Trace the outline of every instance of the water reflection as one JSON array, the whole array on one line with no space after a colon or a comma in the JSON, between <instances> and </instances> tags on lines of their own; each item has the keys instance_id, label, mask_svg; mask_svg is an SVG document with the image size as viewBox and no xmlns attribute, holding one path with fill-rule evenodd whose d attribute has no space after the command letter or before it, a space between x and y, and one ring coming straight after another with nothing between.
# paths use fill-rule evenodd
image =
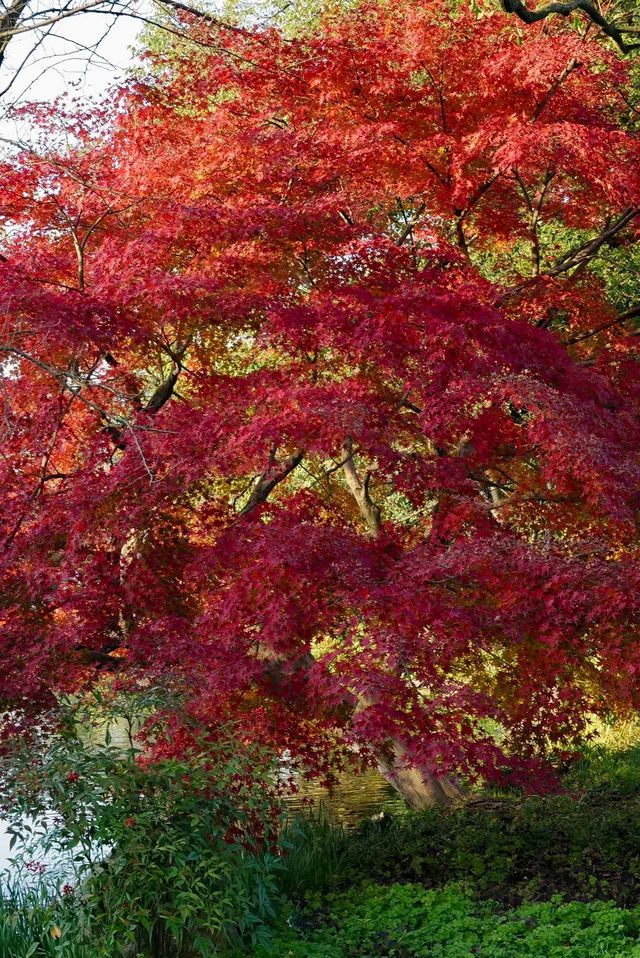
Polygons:
<instances>
[{"instance_id":1,"label":"water reflection","mask_svg":"<svg viewBox=\"0 0 640 958\"><path fill-rule=\"evenodd\" d=\"M299 792L286 800L286 806L294 812L305 813L309 808L309 798L313 801L312 809L317 811L321 806L331 821L352 827L365 818L370 818L384 810L400 810L404 805L398 794L376 770L370 770L360 774L349 772L342 774L338 783L331 792L317 784L306 783Z\"/></svg>"},{"instance_id":2,"label":"water reflection","mask_svg":"<svg viewBox=\"0 0 640 958\"><path fill-rule=\"evenodd\" d=\"M343 773L340 777L338 783L331 792L316 783L305 783L298 793L287 798L286 805L292 812L303 813L309 810L309 799L313 802L311 808L317 811L321 806L331 820L352 827L361 820L377 814L384 809L401 808L403 804L397 793L377 771L369 770L359 775L352 771ZM132 748L132 735L136 733L131 723L123 719L110 722L108 726L112 744L124 748Z\"/></svg>"}]
</instances>

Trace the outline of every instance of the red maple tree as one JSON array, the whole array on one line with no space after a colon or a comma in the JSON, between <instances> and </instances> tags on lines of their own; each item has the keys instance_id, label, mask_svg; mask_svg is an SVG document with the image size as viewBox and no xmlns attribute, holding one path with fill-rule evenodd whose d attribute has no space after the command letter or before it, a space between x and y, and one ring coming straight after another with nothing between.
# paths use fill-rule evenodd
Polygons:
<instances>
[{"instance_id":1,"label":"red maple tree","mask_svg":"<svg viewBox=\"0 0 640 958\"><path fill-rule=\"evenodd\" d=\"M90 686L103 669L114 670L121 684L171 680L187 691L187 707L213 724L230 715L316 772L327 772L354 748L381 763L413 804L445 799L458 772L533 785L545 782L544 756L581 736L587 712L638 706L640 583L638 552L640 389L637 343L629 323L640 307L617 314L590 265L608 243L634 241L640 193L640 142L623 121L628 68L600 46L569 31L513 33L511 18L446 13L441 3L404 0L393 5L364 3L305 39L198 24L190 28L204 53L175 55L120 91L113 107L90 111L29 109L43 136L4 162L2 214L7 225L0 268L2 379L1 651L0 697L15 715L46 709L55 690Z\"/></svg>"}]
</instances>

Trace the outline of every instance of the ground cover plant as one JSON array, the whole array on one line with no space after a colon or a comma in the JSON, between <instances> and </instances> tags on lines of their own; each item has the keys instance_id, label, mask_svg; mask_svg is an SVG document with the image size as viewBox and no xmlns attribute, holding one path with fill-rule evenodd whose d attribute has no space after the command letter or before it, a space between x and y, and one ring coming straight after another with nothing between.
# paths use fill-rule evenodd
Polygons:
<instances>
[{"instance_id":1,"label":"ground cover plant","mask_svg":"<svg viewBox=\"0 0 640 958\"><path fill-rule=\"evenodd\" d=\"M416 881L431 889L453 881L460 882L474 895L493 898L508 904L545 899L556 893L568 898L615 900L622 906L640 902L640 801L637 796L620 799L596 796L494 801L489 799L448 811L429 810L404 816L384 815L380 821L363 823L352 832L341 833L338 828L309 822L299 827L305 838L297 843L281 883L294 895L304 895L308 890L349 887L368 878L382 882Z\"/></svg>"},{"instance_id":2,"label":"ground cover plant","mask_svg":"<svg viewBox=\"0 0 640 958\"><path fill-rule=\"evenodd\" d=\"M0 912L0 955L10 958L127 958L135 954L158 958L271 953L278 956L389 955L407 958L433 953L445 956L484 954L535 956L556 953L618 955L636 955L640 897L640 761L636 729L628 729L617 743L608 732L565 777L566 794L541 798L484 794L456 808L384 814L346 830L317 812L294 821L279 836L278 860L253 859L232 844L223 860L226 897L220 895L220 850L202 828L212 817L197 795L181 795L175 784L181 768L173 763L143 776L121 752L102 751L90 756L78 742L55 748L46 768L34 767L42 788L44 774L66 798L56 803L60 810L93 793L91 810L104 803L104 785L117 789L111 807L98 809L97 830L118 840L112 859L88 884L39 886L27 894L14 887L3 890ZM77 814L50 839L76 848L84 832ZM147 803L144 794L159 786L164 798ZM70 760L84 784L67 780ZM253 938L265 944L240 948L238 942ZM166 794L172 794L173 812L168 820Z\"/></svg>"},{"instance_id":3,"label":"ground cover plant","mask_svg":"<svg viewBox=\"0 0 640 958\"><path fill-rule=\"evenodd\" d=\"M566 900L613 900L620 906L640 904L640 755L637 724L599 730L597 741L586 748L581 762L572 764L563 777L562 790L558 794L539 797L481 791L454 808L401 813L386 811L350 830L341 827L320 810L295 823L285 837L289 850L280 884L292 898L303 901L308 894L348 888L370 879L381 883L410 882L436 889L455 881L471 895L496 900L508 907L561 895Z\"/></svg>"},{"instance_id":4,"label":"ground cover plant","mask_svg":"<svg viewBox=\"0 0 640 958\"><path fill-rule=\"evenodd\" d=\"M447 958L593 958L636 958L640 953L640 910L623 910L611 904L554 901L506 910L492 902L481 902L471 899L455 886L430 892L422 886L410 884L379 886L365 884L352 891L329 896L321 910L311 908L274 939L275 954L289 958ZM255 954L265 958L270 953L258 950Z\"/></svg>"}]
</instances>

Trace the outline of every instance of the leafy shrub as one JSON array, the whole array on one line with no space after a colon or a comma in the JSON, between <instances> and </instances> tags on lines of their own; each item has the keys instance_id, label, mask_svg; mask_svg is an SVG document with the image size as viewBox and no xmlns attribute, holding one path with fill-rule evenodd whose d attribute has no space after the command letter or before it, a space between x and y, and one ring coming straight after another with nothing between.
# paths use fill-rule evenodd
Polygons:
<instances>
[{"instance_id":1,"label":"leafy shrub","mask_svg":"<svg viewBox=\"0 0 640 958\"><path fill-rule=\"evenodd\" d=\"M97 744L76 721L68 721L64 733L45 737L35 758L31 749L20 750L5 761L3 770L5 798L15 834L24 837L24 814L32 818L43 852L71 855L78 871L77 904L82 941L100 943L102 956L142 952L154 955L218 954L222 942L238 939L257 941L269 936L265 922L273 916L276 893L278 802L272 783L274 779L271 756L238 739L233 728L219 729L215 740L190 735L179 752L148 762L136 748L124 749L105 741Z\"/></svg>"},{"instance_id":2,"label":"leafy shrub","mask_svg":"<svg viewBox=\"0 0 640 958\"><path fill-rule=\"evenodd\" d=\"M329 895L321 908L311 907L290 916L289 923L275 939L273 952L260 948L251 953L256 956L276 955L280 958L404 958L593 958L600 955L621 958L640 958L640 910L625 911L609 903L563 903L556 899L546 903L528 905L506 911L495 902L473 900L455 885L436 891L412 884L386 886L366 884L345 893Z\"/></svg>"},{"instance_id":3,"label":"leafy shrub","mask_svg":"<svg viewBox=\"0 0 640 958\"><path fill-rule=\"evenodd\" d=\"M631 796L640 793L640 723L635 719L607 724L600 722L594 723L594 740L584 746L581 760L572 764L563 778L567 788L584 792L592 796L599 795L609 798L616 796Z\"/></svg>"}]
</instances>

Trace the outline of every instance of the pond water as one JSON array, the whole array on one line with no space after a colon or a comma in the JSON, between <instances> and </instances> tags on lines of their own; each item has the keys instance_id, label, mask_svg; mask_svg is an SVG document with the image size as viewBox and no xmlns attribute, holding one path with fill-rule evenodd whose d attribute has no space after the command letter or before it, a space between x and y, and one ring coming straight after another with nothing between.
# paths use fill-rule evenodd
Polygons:
<instances>
[{"instance_id":1,"label":"pond water","mask_svg":"<svg viewBox=\"0 0 640 958\"><path fill-rule=\"evenodd\" d=\"M303 786L299 793L287 799L286 804L293 811L305 811L309 809L308 799L313 800L312 812L321 808L331 820L351 828L364 818L370 818L384 810L398 810L404 806L398 794L376 770L370 770L358 775L352 772L343 774L331 793L321 786L310 783Z\"/></svg>"}]
</instances>

